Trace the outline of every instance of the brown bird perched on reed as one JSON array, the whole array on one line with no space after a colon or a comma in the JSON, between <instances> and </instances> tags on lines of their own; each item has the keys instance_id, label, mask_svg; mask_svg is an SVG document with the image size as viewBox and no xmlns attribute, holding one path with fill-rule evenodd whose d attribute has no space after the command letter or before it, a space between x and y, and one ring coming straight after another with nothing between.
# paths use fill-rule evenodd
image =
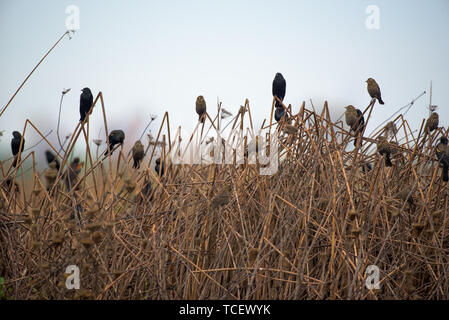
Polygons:
<instances>
[{"instance_id":1,"label":"brown bird perched on reed","mask_svg":"<svg viewBox=\"0 0 449 320\"><path fill-rule=\"evenodd\" d=\"M278 97L280 99L279 100L283 101L286 91L286 82L282 74L280 73L276 73L272 86L272 93L274 97ZM278 108L282 108L282 106L277 100L275 103L275 107Z\"/></svg>"},{"instance_id":2,"label":"brown bird perched on reed","mask_svg":"<svg viewBox=\"0 0 449 320\"><path fill-rule=\"evenodd\" d=\"M113 130L109 135L109 144L107 149L104 155L106 156L110 151L111 153L112 156L112 152L115 145L123 143L125 138L125 133L121 130Z\"/></svg>"},{"instance_id":3,"label":"brown bird perched on reed","mask_svg":"<svg viewBox=\"0 0 449 320\"><path fill-rule=\"evenodd\" d=\"M387 123L384 128L385 128L386 134L387 137L391 135L392 136L396 135L398 131L396 126L394 122L392 121L391 121Z\"/></svg>"},{"instance_id":4,"label":"brown bird perched on reed","mask_svg":"<svg viewBox=\"0 0 449 320\"><path fill-rule=\"evenodd\" d=\"M436 112L432 112L430 116L427 120L425 126L425 131L427 132L431 132L437 129L438 128L439 120L439 116Z\"/></svg>"},{"instance_id":5,"label":"brown bird perched on reed","mask_svg":"<svg viewBox=\"0 0 449 320\"><path fill-rule=\"evenodd\" d=\"M391 158L390 160L391 148L389 142L388 142L386 137L382 136L381 135L378 139L377 144L377 151L383 156L385 156L385 164L387 167L391 167L392 165Z\"/></svg>"},{"instance_id":6,"label":"brown bird perched on reed","mask_svg":"<svg viewBox=\"0 0 449 320\"><path fill-rule=\"evenodd\" d=\"M136 141L132 149L133 160L134 162L133 166L134 168L138 168L140 165L141 160L144 158L144 148L141 142L142 141Z\"/></svg>"},{"instance_id":7,"label":"brown bird perched on reed","mask_svg":"<svg viewBox=\"0 0 449 320\"><path fill-rule=\"evenodd\" d=\"M79 158L75 157L74 159L67 169L64 178L67 189L67 191L71 190L75 184L76 184L78 179L78 175L80 172L82 167L82 163L81 163Z\"/></svg>"},{"instance_id":8,"label":"brown bird perched on reed","mask_svg":"<svg viewBox=\"0 0 449 320\"><path fill-rule=\"evenodd\" d=\"M17 131L13 131L12 136L13 134L13 138L11 141L11 148L14 159L12 165L14 167L16 167L17 164L18 154L23 152L25 143L25 139L22 139L22 135ZM21 140L23 140L21 148L20 148Z\"/></svg>"},{"instance_id":9,"label":"brown bird perched on reed","mask_svg":"<svg viewBox=\"0 0 449 320\"><path fill-rule=\"evenodd\" d=\"M439 162L443 167L442 178L443 181L447 182L449 179L448 171L449 169L449 154L448 139L445 137L441 137L439 142L436 146L435 153Z\"/></svg>"},{"instance_id":10,"label":"brown bird perched on reed","mask_svg":"<svg viewBox=\"0 0 449 320\"><path fill-rule=\"evenodd\" d=\"M201 96L201 95L197 97L196 102L196 111L199 116L199 122L200 120L203 124L204 123L206 116L206 103L203 96Z\"/></svg>"},{"instance_id":11,"label":"brown bird perched on reed","mask_svg":"<svg viewBox=\"0 0 449 320\"><path fill-rule=\"evenodd\" d=\"M356 135L356 139L354 141L354 146L356 146L358 138L359 135L363 132L365 124L364 118L362 112L358 109L351 105L348 105L346 108L345 117L346 123Z\"/></svg>"},{"instance_id":12,"label":"brown bird perched on reed","mask_svg":"<svg viewBox=\"0 0 449 320\"><path fill-rule=\"evenodd\" d=\"M376 81L372 78L369 78L366 80L367 84L367 88L369 95L373 98L377 99L379 102L379 103L383 105L384 103L382 100L381 96L381 92L379 86Z\"/></svg>"}]
</instances>

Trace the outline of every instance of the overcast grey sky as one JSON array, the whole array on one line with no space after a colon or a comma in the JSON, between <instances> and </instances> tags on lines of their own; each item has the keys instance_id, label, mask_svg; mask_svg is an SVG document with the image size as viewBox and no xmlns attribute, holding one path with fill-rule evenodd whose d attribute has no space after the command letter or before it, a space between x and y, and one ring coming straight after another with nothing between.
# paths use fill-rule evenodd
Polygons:
<instances>
[{"instance_id":1,"label":"overcast grey sky","mask_svg":"<svg viewBox=\"0 0 449 320\"><path fill-rule=\"evenodd\" d=\"M375 78L381 87L384 106L376 105L368 131L429 87L433 79L433 102L439 106L440 125L448 127L449 75L449 0L413 1L375 1L351 0L343 1L172 1L54 1L0 0L0 107L4 106L23 80L43 55L65 30L66 6L74 4L80 9L80 27L71 40L64 39L32 76L0 120L0 130L6 130L0 142L1 160L9 156L11 133L14 129L22 130L25 118L29 118L44 132L55 129L62 88L71 88L63 104L62 133L71 132L79 120L79 96L81 88L89 86L94 94L103 91L110 130L120 127L126 131L128 148L148 122L150 114L158 114L158 120L152 128L154 134L165 111L169 112L172 129L181 124L184 134L189 134L196 124L195 101L198 95L204 95L210 113L215 114L217 97L223 102L223 106L235 114L245 99L249 99L256 125L260 126L264 118L268 118L272 101L271 86L275 72L281 72L287 80L286 103L291 103L296 112L303 101L313 100L315 106L321 106L326 99L334 115L339 115L347 104L351 104L363 110L370 102L365 81L369 76ZM416 103L406 117L412 126L418 127L423 117L427 117L428 94ZM365 8L375 4L380 10L380 28L375 30L366 29L365 22L368 16ZM103 122L99 107L91 118L91 128L96 135ZM31 130L26 137L28 146L39 139ZM57 141L54 133L49 140Z\"/></svg>"}]
</instances>

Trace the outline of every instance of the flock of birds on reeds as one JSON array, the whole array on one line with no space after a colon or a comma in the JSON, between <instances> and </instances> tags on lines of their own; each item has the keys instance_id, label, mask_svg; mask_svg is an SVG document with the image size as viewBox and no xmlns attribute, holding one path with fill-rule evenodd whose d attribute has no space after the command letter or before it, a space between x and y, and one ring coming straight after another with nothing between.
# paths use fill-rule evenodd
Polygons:
<instances>
[{"instance_id":1,"label":"flock of birds on reeds","mask_svg":"<svg viewBox=\"0 0 449 320\"><path fill-rule=\"evenodd\" d=\"M286 81L281 73L277 73L272 84L272 93L275 100L275 108L274 117L277 122L288 121L288 116L283 102L286 91ZM347 105L345 113L345 118L346 124L350 127L350 131L354 136L354 146L363 141L363 134L365 127L365 121L362 111L351 105ZM446 182L449 180L448 174L449 164L449 154L448 139L443 136L435 147L435 155L442 167L442 180ZM84 88L80 96L80 122L84 123L92 111L93 103L93 96L90 88ZM393 165L391 161L391 154L394 153L394 147L384 134L377 139L377 152L384 157L386 166L390 167ZM79 158L75 157L66 170L64 176L64 180L68 190L76 183L77 177L81 170L82 164ZM14 130L11 142L11 150L14 158L12 166L16 167L18 159L25 146L25 141L20 132ZM125 137L125 131L118 129L111 131L108 137L108 144L104 155L108 156L112 154L116 146L123 144ZM367 90L371 98L377 100L382 106L384 103L381 96L381 91L379 86L373 78L366 79L367 86ZM132 149L133 167L138 168L145 155L144 147L140 140L136 141ZM203 124L206 118L206 102L203 96L198 96L196 100L196 111L199 117L199 121ZM439 117L436 112L432 112L425 125L426 134L438 129ZM47 150L45 155L48 163L52 169L60 170L60 164L57 158L51 151ZM157 174L164 175L164 165L159 157L156 161L155 170ZM7 181L10 186L11 180Z\"/></svg>"}]
</instances>

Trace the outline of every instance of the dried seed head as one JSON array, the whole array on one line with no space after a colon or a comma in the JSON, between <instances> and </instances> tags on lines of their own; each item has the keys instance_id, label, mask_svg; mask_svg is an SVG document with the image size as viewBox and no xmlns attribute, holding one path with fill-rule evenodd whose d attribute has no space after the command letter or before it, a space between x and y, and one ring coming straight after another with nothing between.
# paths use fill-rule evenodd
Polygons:
<instances>
[{"instance_id":1,"label":"dried seed head","mask_svg":"<svg viewBox=\"0 0 449 320\"><path fill-rule=\"evenodd\" d=\"M86 226L86 227L91 233L97 231L102 228L102 224L99 222L94 222L96 223L91 223Z\"/></svg>"},{"instance_id":2,"label":"dried seed head","mask_svg":"<svg viewBox=\"0 0 449 320\"><path fill-rule=\"evenodd\" d=\"M258 255L259 251L259 250L255 248L252 248L250 249L248 254L250 263L253 264L255 261Z\"/></svg>"},{"instance_id":3,"label":"dried seed head","mask_svg":"<svg viewBox=\"0 0 449 320\"><path fill-rule=\"evenodd\" d=\"M357 218L358 218L358 212L357 212L353 209L352 208L349 212L348 216L351 221Z\"/></svg>"},{"instance_id":4,"label":"dried seed head","mask_svg":"<svg viewBox=\"0 0 449 320\"><path fill-rule=\"evenodd\" d=\"M412 226L412 232L415 237L418 237L421 233L423 230L425 226L423 223L413 223Z\"/></svg>"},{"instance_id":5,"label":"dried seed head","mask_svg":"<svg viewBox=\"0 0 449 320\"><path fill-rule=\"evenodd\" d=\"M25 224L30 225L32 224L33 220L30 216L26 216L28 217L25 217L24 222Z\"/></svg>"},{"instance_id":6,"label":"dried seed head","mask_svg":"<svg viewBox=\"0 0 449 320\"><path fill-rule=\"evenodd\" d=\"M50 269L50 267L49 263L43 263L39 266L45 271L46 271Z\"/></svg>"},{"instance_id":7,"label":"dried seed head","mask_svg":"<svg viewBox=\"0 0 449 320\"><path fill-rule=\"evenodd\" d=\"M355 236L353 237L358 237L360 235L361 231L361 230L362 229L358 228L355 227L351 229L352 236L353 235Z\"/></svg>"},{"instance_id":8,"label":"dried seed head","mask_svg":"<svg viewBox=\"0 0 449 320\"><path fill-rule=\"evenodd\" d=\"M113 226L114 228L114 223L112 222L105 222L104 225L105 231L109 232L108 233L112 232Z\"/></svg>"},{"instance_id":9,"label":"dried seed head","mask_svg":"<svg viewBox=\"0 0 449 320\"><path fill-rule=\"evenodd\" d=\"M298 132L298 128L292 125L288 124L287 124L283 127L283 131L288 134L294 134Z\"/></svg>"},{"instance_id":10,"label":"dried seed head","mask_svg":"<svg viewBox=\"0 0 449 320\"><path fill-rule=\"evenodd\" d=\"M86 214L88 219L91 220L95 217L96 213L99 211L99 207L95 204L87 210Z\"/></svg>"},{"instance_id":11,"label":"dried seed head","mask_svg":"<svg viewBox=\"0 0 449 320\"><path fill-rule=\"evenodd\" d=\"M33 234L37 234L38 229L38 225L35 223L36 224L32 224L30 228L30 229Z\"/></svg>"},{"instance_id":12,"label":"dried seed head","mask_svg":"<svg viewBox=\"0 0 449 320\"><path fill-rule=\"evenodd\" d=\"M98 146L100 146L102 144L102 140L100 139L93 139L94 144Z\"/></svg>"},{"instance_id":13,"label":"dried seed head","mask_svg":"<svg viewBox=\"0 0 449 320\"><path fill-rule=\"evenodd\" d=\"M94 295L92 291L88 289L79 289L78 291L77 289L76 296L80 299L93 299L94 297Z\"/></svg>"},{"instance_id":14,"label":"dried seed head","mask_svg":"<svg viewBox=\"0 0 449 320\"><path fill-rule=\"evenodd\" d=\"M220 206L222 206L229 202L231 195L229 191L222 191L222 192L218 194L212 199L212 203L211 205L212 209L214 209Z\"/></svg>"},{"instance_id":15,"label":"dried seed head","mask_svg":"<svg viewBox=\"0 0 449 320\"><path fill-rule=\"evenodd\" d=\"M38 187L34 188L32 192L35 197L36 197L41 193L42 189Z\"/></svg>"},{"instance_id":16,"label":"dried seed head","mask_svg":"<svg viewBox=\"0 0 449 320\"><path fill-rule=\"evenodd\" d=\"M80 243L84 245L86 248L87 249L88 249L93 245L95 244L91 237L85 237L80 239Z\"/></svg>"},{"instance_id":17,"label":"dried seed head","mask_svg":"<svg viewBox=\"0 0 449 320\"><path fill-rule=\"evenodd\" d=\"M424 234L429 237L431 237L435 232L436 231L432 228L431 228L424 230Z\"/></svg>"},{"instance_id":18,"label":"dried seed head","mask_svg":"<svg viewBox=\"0 0 449 320\"><path fill-rule=\"evenodd\" d=\"M135 189L136 185L135 182L129 179L128 179L126 180L125 181L125 189L126 189L128 193L133 193L131 192Z\"/></svg>"},{"instance_id":19,"label":"dried seed head","mask_svg":"<svg viewBox=\"0 0 449 320\"><path fill-rule=\"evenodd\" d=\"M91 237L93 241L97 244L99 244L102 240L104 238L104 234L100 231L96 231L92 233Z\"/></svg>"},{"instance_id":20,"label":"dried seed head","mask_svg":"<svg viewBox=\"0 0 449 320\"><path fill-rule=\"evenodd\" d=\"M61 245L64 241L65 239L65 235L63 231L61 231L54 234L53 235L51 239L52 245L57 246Z\"/></svg>"},{"instance_id":21,"label":"dried seed head","mask_svg":"<svg viewBox=\"0 0 449 320\"><path fill-rule=\"evenodd\" d=\"M36 241L32 243L32 248L36 250L37 249L41 248L43 245L44 244L40 241Z\"/></svg>"},{"instance_id":22,"label":"dried seed head","mask_svg":"<svg viewBox=\"0 0 449 320\"><path fill-rule=\"evenodd\" d=\"M77 226L75 221L74 220L70 220L67 224L67 227L69 231L74 232L76 230L76 226Z\"/></svg>"},{"instance_id":23,"label":"dried seed head","mask_svg":"<svg viewBox=\"0 0 449 320\"><path fill-rule=\"evenodd\" d=\"M32 208L31 212L33 217L35 218L35 219L39 217L40 209L38 208Z\"/></svg>"},{"instance_id":24,"label":"dried seed head","mask_svg":"<svg viewBox=\"0 0 449 320\"><path fill-rule=\"evenodd\" d=\"M327 260L329 256L329 254L326 250L321 252L320 251L319 257L320 263L325 263Z\"/></svg>"}]
</instances>

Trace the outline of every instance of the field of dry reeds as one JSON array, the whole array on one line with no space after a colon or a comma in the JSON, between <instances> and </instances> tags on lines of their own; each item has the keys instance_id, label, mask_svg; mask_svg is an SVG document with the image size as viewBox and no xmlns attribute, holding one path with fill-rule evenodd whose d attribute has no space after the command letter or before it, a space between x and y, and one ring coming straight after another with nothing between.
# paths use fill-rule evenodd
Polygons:
<instances>
[{"instance_id":1,"label":"field of dry reeds","mask_svg":"<svg viewBox=\"0 0 449 320\"><path fill-rule=\"evenodd\" d=\"M133 169L129 150L118 148L112 157L101 157L87 145L83 168L76 185L68 191L63 182L63 175L72 149L78 139L89 140L88 124L78 125L64 152L58 153L62 169L56 173L53 167L41 172L33 169L33 179L24 182L19 164L17 171L5 162L1 164L0 213L0 277L4 278L4 292L10 299L449 299L448 263L449 251L448 185L441 181L441 170L432 149L440 135L448 135L443 127L430 134L424 133L424 124L415 134L401 114L394 121L398 131L389 138L393 142L392 167L386 167L382 156L376 152L375 138L385 132L382 128L352 148L353 138L341 121L331 122L327 102L320 113L307 109L304 102L297 114L289 114L290 122L267 123L265 128L280 135L279 166L274 175L259 175L260 163L193 165L176 165L170 162L169 153L174 142L166 112L155 142L148 144L146 158L139 169ZM65 269L71 264L80 268L81 289L67 290ZM380 289L370 289L366 287L367 269L372 264L380 269ZM251 110L247 100L232 124L236 129L251 120ZM161 177L150 167L158 141L165 172ZM197 133L202 134L216 122L209 117L204 126L199 125ZM367 122L375 106L373 102L363 111ZM29 120L23 131L39 132ZM94 103L105 112L100 93ZM6 176L13 177L18 184L6 183ZM30 192L25 192L24 183L31 183ZM34 161L34 152L27 154Z\"/></svg>"}]
</instances>

